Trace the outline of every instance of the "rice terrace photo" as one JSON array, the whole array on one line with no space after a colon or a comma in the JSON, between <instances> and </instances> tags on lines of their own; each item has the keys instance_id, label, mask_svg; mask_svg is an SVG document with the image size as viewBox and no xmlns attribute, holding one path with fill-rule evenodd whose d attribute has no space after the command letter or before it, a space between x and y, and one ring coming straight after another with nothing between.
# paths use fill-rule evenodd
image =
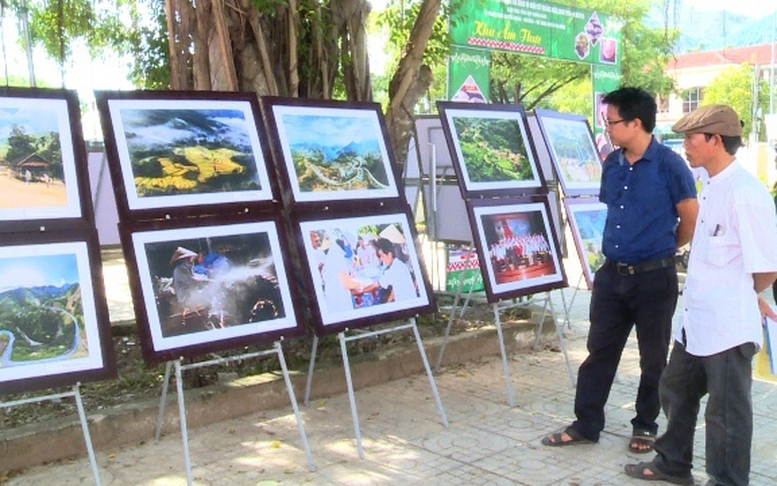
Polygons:
<instances>
[{"instance_id":1,"label":"rice terrace photo","mask_svg":"<svg viewBox=\"0 0 777 486\"><path fill-rule=\"evenodd\" d=\"M258 188L260 183L255 168L256 163L246 128L246 122L243 112L234 110L184 110L174 109L132 110L128 109L121 112L137 191L139 197L169 194L220 192L226 190L253 189Z\"/></svg>"},{"instance_id":2,"label":"rice terrace photo","mask_svg":"<svg viewBox=\"0 0 777 486\"><path fill-rule=\"evenodd\" d=\"M130 209L152 209L162 207L213 204L247 201L266 201L272 198L263 147L257 128L254 107L249 101L238 99L169 99L143 98L137 95L122 93L97 92L101 115L111 120L109 125L104 119L106 142L111 158L121 177Z\"/></svg>"}]
</instances>

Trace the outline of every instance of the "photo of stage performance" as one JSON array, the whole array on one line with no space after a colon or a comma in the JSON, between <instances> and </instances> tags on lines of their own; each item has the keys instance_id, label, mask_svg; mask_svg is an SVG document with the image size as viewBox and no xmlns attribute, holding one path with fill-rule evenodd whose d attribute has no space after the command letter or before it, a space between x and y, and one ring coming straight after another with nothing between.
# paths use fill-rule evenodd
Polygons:
<instances>
[{"instance_id":1,"label":"photo of stage performance","mask_svg":"<svg viewBox=\"0 0 777 486\"><path fill-rule=\"evenodd\" d=\"M560 282L564 285L565 279L562 266L558 257L558 251L548 214L547 206L541 202L501 206L475 206L471 209L477 229L477 237L484 276L491 290L494 295L519 291L526 294L537 287Z\"/></svg>"}]
</instances>

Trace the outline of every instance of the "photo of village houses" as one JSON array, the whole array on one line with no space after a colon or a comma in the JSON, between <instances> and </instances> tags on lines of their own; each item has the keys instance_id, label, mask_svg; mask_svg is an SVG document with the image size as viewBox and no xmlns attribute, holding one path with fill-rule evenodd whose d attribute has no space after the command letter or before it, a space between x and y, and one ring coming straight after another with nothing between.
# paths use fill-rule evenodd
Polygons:
<instances>
[{"instance_id":1,"label":"photo of village houses","mask_svg":"<svg viewBox=\"0 0 777 486\"><path fill-rule=\"evenodd\" d=\"M67 194L65 182L57 112L53 110L12 106L0 106L0 210L32 208L51 208L67 206Z\"/></svg>"}]
</instances>

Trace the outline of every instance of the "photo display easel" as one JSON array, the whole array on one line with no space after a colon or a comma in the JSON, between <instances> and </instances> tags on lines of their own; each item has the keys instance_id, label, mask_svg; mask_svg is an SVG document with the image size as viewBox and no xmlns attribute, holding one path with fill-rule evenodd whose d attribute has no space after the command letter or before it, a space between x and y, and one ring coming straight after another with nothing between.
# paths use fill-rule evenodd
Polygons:
<instances>
[{"instance_id":1,"label":"photo display easel","mask_svg":"<svg viewBox=\"0 0 777 486\"><path fill-rule=\"evenodd\" d=\"M410 208L398 181L394 154L387 140L387 129L379 104L279 98L262 98L263 110L271 136L273 153L286 207L291 208L288 214L300 263L300 270L307 289L308 304L314 335L304 402L309 401L319 337L336 333L340 344L348 391L357 449L360 458L364 458L358 415L346 342L412 329L444 426L449 426L416 324L416 315L436 312L434 297L422 264ZM385 324L389 327L371 331L365 328ZM407 320L405 325L390 325L396 320Z\"/></svg>"},{"instance_id":2,"label":"photo display easel","mask_svg":"<svg viewBox=\"0 0 777 486\"><path fill-rule=\"evenodd\" d=\"M438 101L438 109L445 137L452 157L460 191L465 202L472 234L470 245L477 251L487 299L492 306L498 335L509 404L514 405L514 395L509 374L501 323L501 313L508 309L542 303L542 319L535 331L535 348L538 343L545 315L550 311L572 382L574 378L566 351L563 335L556 319L550 292L567 286L556 230L551 214L548 188L529 129L525 112L520 105L487 105ZM461 291L455 297L444 339L437 362L439 369Z\"/></svg>"},{"instance_id":3,"label":"photo display easel","mask_svg":"<svg viewBox=\"0 0 777 486\"><path fill-rule=\"evenodd\" d=\"M604 263L605 258L602 252L602 240L607 210L607 206L598 200L601 181L603 158L596 146L590 126L586 117L582 115L566 114L548 110L536 109L535 113L545 146L548 152L561 185L564 196L563 201L567 220L569 224L577 253L583 271L575 288L567 309L574 303L581 281L585 280L588 290L593 288L594 274Z\"/></svg>"},{"instance_id":4,"label":"photo display easel","mask_svg":"<svg viewBox=\"0 0 777 486\"><path fill-rule=\"evenodd\" d=\"M102 92L95 92L119 211L121 243L125 256L143 356L147 363L167 363L155 435L160 436L170 374L174 366L187 484L193 484L181 371L261 356L278 355L310 471L315 470L304 427L284 359L281 341L304 333L299 312L285 228L269 148L257 98L254 93L174 92ZM271 349L183 365L183 359L247 346L273 343Z\"/></svg>"},{"instance_id":5,"label":"photo display easel","mask_svg":"<svg viewBox=\"0 0 777 486\"><path fill-rule=\"evenodd\" d=\"M75 91L0 87L0 133L6 134L2 144L8 148L0 173L0 189L4 197L0 207L0 372L0 395L46 390L59 387L69 387L71 391L0 402L0 409L69 397L75 400L95 483L100 485L100 478L80 390L81 383L110 379L117 375L102 274L102 267L91 199L85 148L80 121L78 97Z\"/></svg>"}]
</instances>

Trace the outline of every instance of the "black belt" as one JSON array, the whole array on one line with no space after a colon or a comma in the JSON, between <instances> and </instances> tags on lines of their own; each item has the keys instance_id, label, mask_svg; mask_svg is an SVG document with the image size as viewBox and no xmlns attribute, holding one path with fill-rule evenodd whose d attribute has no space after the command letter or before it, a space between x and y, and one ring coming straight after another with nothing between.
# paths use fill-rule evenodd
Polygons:
<instances>
[{"instance_id":1,"label":"black belt","mask_svg":"<svg viewBox=\"0 0 777 486\"><path fill-rule=\"evenodd\" d=\"M675 265L674 257L666 257L660 259L650 260L631 264L627 263L617 262L608 259L615 267L618 274L622 276L627 276L673 266Z\"/></svg>"}]
</instances>

